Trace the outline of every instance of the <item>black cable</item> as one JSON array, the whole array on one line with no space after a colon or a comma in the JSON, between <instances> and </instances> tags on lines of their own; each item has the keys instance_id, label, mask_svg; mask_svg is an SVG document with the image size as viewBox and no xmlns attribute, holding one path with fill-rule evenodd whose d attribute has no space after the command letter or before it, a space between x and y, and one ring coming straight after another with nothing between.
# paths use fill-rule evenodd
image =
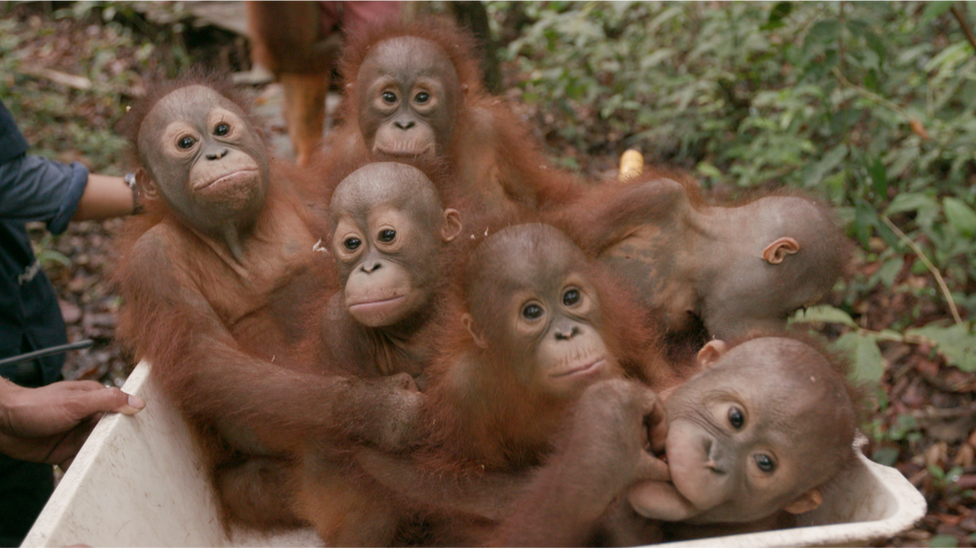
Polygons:
<instances>
[{"instance_id":1,"label":"black cable","mask_svg":"<svg viewBox=\"0 0 976 549\"><path fill-rule=\"evenodd\" d=\"M47 348L34 351L27 353L6 358L0 360L0 367L29 361L41 357L63 353L69 351L88 348L94 344L94 340L86 339L71 343Z\"/></svg>"}]
</instances>

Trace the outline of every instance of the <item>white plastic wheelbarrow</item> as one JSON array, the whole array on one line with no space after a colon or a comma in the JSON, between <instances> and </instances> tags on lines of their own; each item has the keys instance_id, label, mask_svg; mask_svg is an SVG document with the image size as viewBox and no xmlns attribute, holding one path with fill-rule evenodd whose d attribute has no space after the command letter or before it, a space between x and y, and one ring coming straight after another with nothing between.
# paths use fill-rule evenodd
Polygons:
<instances>
[{"instance_id":1,"label":"white plastic wheelbarrow","mask_svg":"<svg viewBox=\"0 0 976 549\"><path fill-rule=\"evenodd\" d=\"M140 362L122 389L145 398L148 408L133 417L112 414L99 423L75 459L23 543L22 547L63 547L78 544L100 547L131 547L322 546L322 541L310 528L269 537L249 530L234 530L228 536L217 519L215 497L194 448L188 427L179 413L148 379L149 365ZM909 528L926 513L925 499L897 470L879 465L861 456L857 465L826 487L822 507L800 516L800 528L752 534L711 538L671 544L675 546L780 547L863 545L874 539L889 538Z\"/></svg>"}]
</instances>

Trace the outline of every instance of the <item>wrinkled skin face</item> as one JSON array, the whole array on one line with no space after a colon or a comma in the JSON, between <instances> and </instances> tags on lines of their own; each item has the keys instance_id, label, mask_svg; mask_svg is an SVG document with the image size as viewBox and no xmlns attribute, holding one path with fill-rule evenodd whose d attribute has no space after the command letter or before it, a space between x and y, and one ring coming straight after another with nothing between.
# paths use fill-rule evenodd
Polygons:
<instances>
[{"instance_id":1,"label":"wrinkled skin face","mask_svg":"<svg viewBox=\"0 0 976 549\"><path fill-rule=\"evenodd\" d=\"M771 360L765 345L771 338L759 338L745 343L725 353L709 369L678 387L667 403L669 418L666 448L673 486L698 512L689 522L741 522L763 518L789 506L825 479L815 480L823 469L838 469L853 436L853 411L829 365L819 369L808 367L803 356L795 356L794 360ZM801 505L790 512L802 512L807 509ZM850 431L850 436L836 434Z\"/></svg>"},{"instance_id":2,"label":"wrinkled skin face","mask_svg":"<svg viewBox=\"0 0 976 549\"><path fill-rule=\"evenodd\" d=\"M456 210L442 209L433 184L419 170L402 164L378 163L365 166L347 177L337 188L332 201L333 236L331 245L343 286L347 310L359 323L372 327L392 326L421 310L429 302L440 274L437 268L443 243L453 240L460 231L460 220ZM417 186L426 192L417 192Z\"/></svg>"},{"instance_id":3,"label":"wrinkled skin face","mask_svg":"<svg viewBox=\"0 0 976 549\"><path fill-rule=\"evenodd\" d=\"M490 249L487 265L504 266L504 273L475 285L472 294L485 301L489 315L495 318L472 318L470 328L478 340L479 326L487 327L482 338L489 351L503 353L516 368L515 374L521 383L557 397L574 396L594 381L615 375L619 367L609 354L602 336L603 325L597 292L585 274L586 261L579 249L563 235L553 228L545 225L530 224L506 228L488 239L496 239ZM549 238L531 252L513 242L533 232L545 234Z\"/></svg>"},{"instance_id":4,"label":"wrinkled skin face","mask_svg":"<svg viewBox=\"0 0 976 549\"><path fill-rule=\"evenodd\" d=\"M263 143L238 106L209 87L196 85L178 89L159 100L148 114L140 127L137 140L138 152L151 181L141 181L149 197L159 196L185 224L203 231L221 230L226 224L245 224L254 219L264 206L269 184L269 163Z\"/></svg>"},{"instance_id":5,"label":"wrinkled skin face","mask_svg":"<svg viewBox=\"0 0 976 549\"><path fill-rule=\"evenodd\" d=\"M380 42L365 59L357 75L357 86L361 86L358 108L360 128L368 150L394 156L444 155L454 129L459 91L458 77L452 62L435 43L416 37L399 37Z\"/></svg>"}]
</instances>

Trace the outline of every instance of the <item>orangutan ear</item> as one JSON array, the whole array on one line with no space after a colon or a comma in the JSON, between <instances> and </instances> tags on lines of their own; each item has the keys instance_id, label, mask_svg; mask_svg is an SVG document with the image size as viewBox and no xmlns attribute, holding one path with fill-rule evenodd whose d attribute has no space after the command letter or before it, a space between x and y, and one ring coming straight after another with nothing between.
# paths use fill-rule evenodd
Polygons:
<instances>
[{"instance_id":1,"label":"orangutan ear","mask_svg":"<svg viewBox=\"0 0 976 549\"><path fill-rule=\"evenodd\" d=\"M450 242L454 240L462 231L462 223L460 214L456 209L448 208L444 210L443 215L444 221L441 230L441 236L443 241Z\"/></svg>"},{"instance_id":2,"label":"orangutan ear","mask_svg":"<svg viewBox=\"0 0 976 549\"><path fill-rule=\"evenodd\" d=\"M138 168L135 172L136 185L139 193L143 197L150 200L154 200L159 198L158 188L154 180L149 175L144 168Z\"/></svg>"},{"instance_id":3,"label":"orangutan ear","mask_svg":"<svg viewBox=\"0 0 976 549\"><path fill-rule=\"evenodd\" d=\"M818 488L813 488L802 494L791 503L783 509L792 514L799 514L814 510L822 504L822 494Z\"/></svg>"},{"instance_id":4,"label":"orangutan ear","mask_svg":"<svg viewBox=\"0 0 976 549\"><path fill-rule=\"evenodd\" d=\"M728 350L728 346L724 340L714 339L701 348L697 355L698 365L703 369L710 367L713 364Z\"/></svg>"},{"instance_id":5,"label":"orangutan ear","mask_svg":"<svg viewBox=\"0 0 976 549\"><path fill-rule=\"evenodd\" d=\"M476 345L483 349L487 349L488 345L486 340L483 335L479 334L476 329L472 316L468 313L464 313L461 318L462 322L471 335Z\"/></svg>"},{"instance_id":6,"label":"orangutan ear","mask_svg":"<svg viewBox=\"0 0 976 549\"><path fill-rule=\"evenodd\" d=\"M766 247L763 252L763 259L770 264L779 264L783 262L786 256L797 253L800 249L800 245L795 239L788 237L781 237Z\"/></svg>"}]
</instances>

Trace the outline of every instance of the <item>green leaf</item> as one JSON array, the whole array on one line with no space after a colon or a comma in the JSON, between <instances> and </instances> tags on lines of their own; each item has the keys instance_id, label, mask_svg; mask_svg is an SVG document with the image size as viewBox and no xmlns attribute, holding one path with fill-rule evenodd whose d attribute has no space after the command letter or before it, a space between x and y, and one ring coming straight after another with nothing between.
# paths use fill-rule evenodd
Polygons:
<instances>
[{"instance_id":1,"label":"green leaf","mask_svg":"<svg viewBox=\"0 0 976 549\"><path fill-rule=\"evenodd\" d=\"M928 546L932 548L954 548L958 547L958 541L955 537L950 535L941 534L933 537L928 541Z\"/></svg>"},{"instance_id":2,"label":"green leaf","mask_svg":"<svg viewBox=\"0 0 976 549\"><path fill-rule=\"evenodd\" d=\"M806 308L805 310L798 310L789 321L789 323L821 322L826 323L839 323L856 329L858 326L848 313L840 309L827 305L818 305Z\"/></svg>"},{"instance_id":3,"label":"green leaf","mask_svg":"<svg viewBox=\"0 0 976 549\"><path fill-rule=\"evenodd\" d=\"M704 176L718 180L722 178L723 175L721 171L717 169L714 165L706 161L701 161L697 167L697 171Z\"/></svg>"},{"instance_id":4,"label":"green leaf","mask_svg":"<svg viewBox=\"0 0 976 549\"><path fill-rule=\"evenodd\" d=\"M906 331L906 336L920 336L933 340L937 345L936 350L941 355L945 357L950 366L954 366L965 372L976 372L976 334L971 323L966 324L957 324L947 327L931 324L921 328L917 328Z\"/></svg>"},{"instance_id":5,"label":"green leaf","mask_svg":"<svg viewBox=\"0 0 976 549\"><path fill-rule=\"evenodd\" d=\"M662 48L656 50L649 54L641 58L639 66L641 70L648 70L657 66L667 59L674 55L674 51L667 48Z\"/></svg>"},{"instance_id":6,"label":"green leaf","mask_svg":"<svg viewBox=\"0 0 976 549\"><path fill-rule=\"evenodd\" d=\"M901 256L897 256L885 262L882 266L875 274L872 280L877 279L887 288L891 288L895 278L901 271L904 265L904 260Z\"/></svg>"},{"instance_id":7,"label":"green leaf","mask_svg":"<svg viewBox=\"0 0 976 549\"><path fill-rule=\"evenodd\" d=\"M777 2L774 6L770 13L766 24L762 25L759 29L766 31L773 30L785 26L785 22L783 20L792 12L793 8L792 2Z\"/></svg>"},{"instance_id":8,"label":"green leaf","mask_svg":"<svg viewBox=\"0 0 976 549\"><path fill-rule=\"evenodd\" d=\"M820 21L813 25L807 35L806 40L806 44L817 43L824 43L833 42L837 40L840 25L836 19L829 19Z\"/></svg>"},{"instance_id":9,"label":"green leaf","mask_svg":"<svg viewBox=\"0 0 976 549\"><path fill-rule=\"evenodd\" d=\"M934 1L926 4L926 5L919 20L919 26L925 25L950 10L954 2L952 1Z\"/></svg>"},{"instance_id":10,"label":"green leaf","mask_svg":"<svg viewBox=\"0 0 976 549\"><path fill-rule=\"evenodd\" d=\"M856 236L866 246L874 228L880 226L878 215L876 211L872 205L862 198L859 197L854 200L855 204L855 218L852 227Z\"/></svg>"},{"instance_id":11,"label":"green leaf","mask_svg":"<svg viewBox=\"0 0 976 549\"><path fill-rule=\"evenodd\" d=\"M61 264L63 266L71 266L71 260L62 253L55 250L46 249L38 252L36 255L39 262L46 267L50 267L55 263Z\"/></svg>"},{"instance_id":12,"label":"green leaf","mask_svg":"<svg viewBox=\"0 0 976 549\"><path fill-rule=\"evenodd\" d=\"M840 144L824 155L823 158L809 169L804 184L809 187L819 184L825 176L837 167L847 156L849 151L845 144Z\"/></svg>"},{"instance_id":13,"label":"green leaf","mask_svg":"<svg viewBox=\"0 0 976 549\"><path fill-rule=\"evenodd\" d=\"M882 465L892 466L896 463L900 453L899 449L891 447L880 447L873 451L870 459Z\"/></svg>"},{"instance_id":14,"label":"green leaf","mask_svg":"<svg viewBox=\"0 0 976 549\"><path fill-rule=\"evenodd\" d=\"M884 363L882 355L873 336L869 334L863 335L857 332L850 332L843 335L834 342L832 348L848 353L853 366L851 376L857 383L875 383L879 382L885 371Z\"/></svg>"},{"instance_id":15,"label":"green leaf","mask_svg":"<svg viewBox=\"0 0 976 549\"><path fill-rule=\"evenodd\" d=\"M943 199L943 206L948 222L960 235L971 238L976 236L976 212L960 199L952 197L947 197Z\"/></svg>"},{"instance_id":16,"label":"green leaf","mask_svg":"<svg viewBox=\"0 0 976 549\"><path fill-rule=\"evenodd\" d=\"M880 158L876 158L875 161L868 166L868 173L872 183L872 187L877 194L881 197L886 197L888 189L888 184L886 172L884 164Z\"/></svg>"},{"instance_id":17,"label":"green leaf","mask_svg":"<svg viewBox=\"0 0 976 549\"><path fill-rule=\"evenodd\" d=\"M907 211L917 211L934 208L938 208L938 203L932 198L924 194L918 193L901 193L894 198L886 210L886 215L891 215Z\"/></svg>"}]
</instances>

